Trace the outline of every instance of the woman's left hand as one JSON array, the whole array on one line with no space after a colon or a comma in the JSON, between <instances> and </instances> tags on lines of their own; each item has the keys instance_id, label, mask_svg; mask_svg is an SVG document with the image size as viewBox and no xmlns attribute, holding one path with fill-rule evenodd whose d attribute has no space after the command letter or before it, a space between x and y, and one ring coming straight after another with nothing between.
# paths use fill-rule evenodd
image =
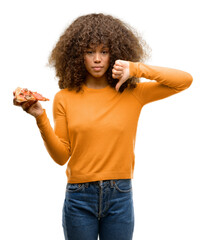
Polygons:
<instances>
[{"instance_id":1,"label":"woman's left hand","mask_svg":"<svg viewBox=\"0 0 206 240\"><path fill-rule=\"evenodd\" d=\"M112 70L112 77L115 79L119 79L119 81L116 85L116 91L118 91L121 85L125 82L130 78L129 65L129 61L120 60L116 60Z\"/></svg>"}]
</instances>

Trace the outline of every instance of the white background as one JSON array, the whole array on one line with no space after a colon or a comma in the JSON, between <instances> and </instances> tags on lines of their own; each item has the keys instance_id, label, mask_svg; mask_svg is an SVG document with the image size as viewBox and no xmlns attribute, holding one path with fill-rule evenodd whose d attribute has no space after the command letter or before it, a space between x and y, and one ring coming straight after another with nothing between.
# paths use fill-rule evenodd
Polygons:
<instances>
[{"instance_id":1,"label":"white background","mask_svg":"<svg viewBox=\"0 0 206 240\"><path fill-rule=\"evenodd\" d=\"M52 100L43 104L53 127L52 108L52 101L55 94L58 90L58 81L55 77L54 70L46 66L48 57L57 40L67 26L80 15L103 12L119 18L136 28L142 35L152 49L152 57L146 64L176 68L189 72L193 77L194 81L190 88L174 96L147 105L143 108L138 125L135 154L136 160L133 185L135 212L135 222L134 239L143 240L206 240L206 164L205 141L206 131L205 124L206 120L205 107L206 100L205 93L206 82L205 71L206 39L204 22L206 22L204 1L177 0L169 1L164 0L118 1L72 1L66 0L44 1L8 0L0 5L0 20L1 42L0 46L1 80L1 105L0 132L1 136L0 177L1 200L0 207L0 239L7 240L15 239L28 240L64 240L61 221L66 182L65 166L59 166L50 158L45 148L34 118L13 105L12 91L18 86L25 87L39 92Z\"/></svg>"}]
</instances>

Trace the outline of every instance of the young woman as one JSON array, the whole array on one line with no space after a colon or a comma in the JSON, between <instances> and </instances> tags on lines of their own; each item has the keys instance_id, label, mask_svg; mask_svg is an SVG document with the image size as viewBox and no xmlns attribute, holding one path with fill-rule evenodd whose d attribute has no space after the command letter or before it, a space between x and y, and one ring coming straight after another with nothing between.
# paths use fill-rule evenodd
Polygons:
<instances>
[{"instance_id":1,"label":"young woman","mask_svg":"<svg viewBox=\"0 0 206 240\"><path fill-rule=\"evenodd\" d=\"M56 68L56 75L59 79L59 86L61 90L55 95L53 104L54 124L54 131L51 126L45 110L39 102L28 102L21 104L22 109L35 117L46 147L50 155L56 163L63 165L68 161L66 173L68 179L66 189L66 193L63 210L63 227L66 240L81 240L85 239L96 240L99 236L101 240L127 240L132 239L134 227L134 215L132 185L135 157L134 153L137 124L142 107L147 103L168 97L189 87L193 80L191 74L175 69L148 65L143 63L148 54L147 45L136 32L123 22L109 15L99 14L89 14L78 18L66 29L54 48L49 59L49 63ZM156 81L139 82L140 77ZM18 105L15 100L13 104Z\"/></svg>"}]
</instances>

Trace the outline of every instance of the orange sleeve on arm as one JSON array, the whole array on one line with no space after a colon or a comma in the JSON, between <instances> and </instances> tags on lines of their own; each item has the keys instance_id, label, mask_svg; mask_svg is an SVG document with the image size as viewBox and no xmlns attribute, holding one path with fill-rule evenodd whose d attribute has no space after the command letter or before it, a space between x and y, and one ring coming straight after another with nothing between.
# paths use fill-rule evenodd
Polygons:
<instances>
[{"instance_id":1,"label":"orange sleeve on arm","mask_svg":"<svg viewBox=\"0 0 206 240\"><path fill-rule=\"evenodd\" d=\"M36 121L40 131L42 137L46 148L48 152L55 162L59 164L60 165L64 165L67 161L71 154L70 151L70 144L67 129L67 123L65 110L63 104L63 103L60 92L58 93L57 93L54 99L53 105L54 127L54 131L51 126L45 110L44 110L43 114L42 114L36 118Z\"/></svg>"},{"instance_id":2,"label":"orange sleeve on arm","mask_svg":"<svg viewBox=\"0 0 206 240\"><path fill-rule=\"evenodd\" d=\"M136 77L141 78L141 77L152 80L154 80L157 82L145 82L137 84L138 88L135 93L141 101L143 105L148 103L154 101L165 98L188 88L191 84L193 80L192 76L188 73L181 70L174 69L165 67L153 66L141 63L142 62L130 62L129 69L130 67L130 75Z\"/></svg>"}]
</instances>

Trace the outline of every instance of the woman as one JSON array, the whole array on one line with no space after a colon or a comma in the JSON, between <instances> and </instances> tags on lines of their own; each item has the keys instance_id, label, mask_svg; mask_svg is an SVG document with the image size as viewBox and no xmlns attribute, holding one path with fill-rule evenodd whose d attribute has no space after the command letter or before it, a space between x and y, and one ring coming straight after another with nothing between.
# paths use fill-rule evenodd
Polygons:
<instances>
[{"instance_id":1,"label":"woman","mask_svg":"<svg viewBox=\"0 0 206 240\"><path fill-rule=\"evenodd\" d=\"M31 101L21 104L22 109L35 117L47 150L56 163L63 165L68 161L66 173L68 179L66 189L66 193L63 210L63 224L65 239L76 240L84 239L95 240L99 236L101 240L127 240L132 239L134 227L134 213L132 193L132 182L135 158L134 153L137 124L142 107L147 103L168 97L189 87L193 80L191 74L175 69L147 65L142 62L148 56L147 45L136 32L123 22L109 15L99 14L89 14L78 18L66 29L52 51L49 62L56 70L56 75L59 79L59 86L61 90L55 95L53 104L54 124L54 131L45 112L40 103ZM156 81L139 82L140 77ZM18 105L15 100L13 104Z\"/></svg>"}]
</instances>

